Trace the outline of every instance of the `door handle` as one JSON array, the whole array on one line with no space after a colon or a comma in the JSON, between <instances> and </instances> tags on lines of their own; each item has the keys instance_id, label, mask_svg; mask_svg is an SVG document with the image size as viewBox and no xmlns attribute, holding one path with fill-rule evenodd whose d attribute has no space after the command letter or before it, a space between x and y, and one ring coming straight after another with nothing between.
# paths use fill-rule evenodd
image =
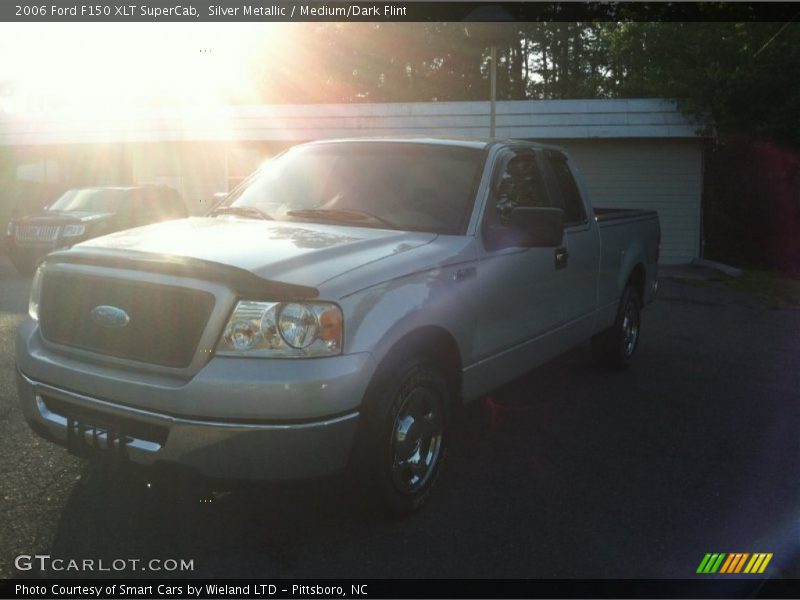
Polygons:
<instances>
[{"instance_id":1,"label":"door handle","mask_svg":"<svg viewBox=\"0 0 800 600\"><path fill-rule=\"evenodd\" d=\"M560 247L555 250L555 269L562 269L567 267L569 254L566 247Z\"/></svg>"}]
</instances>

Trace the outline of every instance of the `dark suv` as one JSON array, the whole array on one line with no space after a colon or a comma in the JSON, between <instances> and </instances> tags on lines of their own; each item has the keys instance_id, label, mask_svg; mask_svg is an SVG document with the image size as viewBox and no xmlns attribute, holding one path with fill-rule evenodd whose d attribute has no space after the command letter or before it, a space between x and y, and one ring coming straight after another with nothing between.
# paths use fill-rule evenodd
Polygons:
<instances>
[{"instance_id":1,"label":"dark suv","mask_svg":"<svg viewBox=\"0 0 800 600\"><path fill-rule=\"evenodd\" d=\"M55 249L71 246L84 240L109 233L155 222L188 217L186 207L177 191L165 185L143 185L126 187L99 187L71 189L66 192L40 214L14 219L9 222L7 232L7 248L10 259L20 273L31 273L42 257Z\"/></svg>"}]
</instances>

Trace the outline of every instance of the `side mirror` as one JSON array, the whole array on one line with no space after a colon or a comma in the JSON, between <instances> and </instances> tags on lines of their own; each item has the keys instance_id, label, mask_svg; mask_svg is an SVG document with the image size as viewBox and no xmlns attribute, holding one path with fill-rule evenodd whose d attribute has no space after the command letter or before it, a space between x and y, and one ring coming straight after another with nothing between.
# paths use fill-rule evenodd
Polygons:
<instances>
[{"instance_id":1,"label":"side mirror","mask_svg":"<svg viewBox=\"0 0 800 600\"><path fill-rule=\"evenodd\" d=\"M560 245L563 237L564 223L564 211L558 208L530 207L517 207L512 210L507 219L507 226L512 232L509 241L514 243L503 245L529 247L555 247Z\"/></svg>"}]
</instances>

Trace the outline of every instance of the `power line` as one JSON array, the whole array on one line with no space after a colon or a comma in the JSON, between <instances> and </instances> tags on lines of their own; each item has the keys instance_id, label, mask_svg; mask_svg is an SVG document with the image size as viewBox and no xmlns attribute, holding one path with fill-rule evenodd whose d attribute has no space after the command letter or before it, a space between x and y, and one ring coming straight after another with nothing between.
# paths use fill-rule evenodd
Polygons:
<instances>
[{"instance_id":1,"label":"power line","mask_svg":"<svg viewBox=\"0 0 800 600\"><path fill-rule=\"evenodd\" d=\"M800 13L797 13L788 21L764 44L752 57L755 58L765 49L785 30L787 26L795 20Z\"/></svg>"}]
</instances>

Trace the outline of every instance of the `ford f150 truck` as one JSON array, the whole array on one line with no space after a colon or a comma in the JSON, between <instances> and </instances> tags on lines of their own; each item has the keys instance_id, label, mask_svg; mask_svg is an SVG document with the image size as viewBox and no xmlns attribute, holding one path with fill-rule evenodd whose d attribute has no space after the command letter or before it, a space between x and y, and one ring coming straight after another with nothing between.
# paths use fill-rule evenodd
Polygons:
<instances>
[{"instance_id":1,"label":"ford f150 truck","mask_svg":"<svg viewBox=\"0 0 800 600\"><path fill-rule=\"evenodd\" d=\"M519 141L468 141L421 139L329 140L297 146L276 157L238 187L210 215L145 226L96 238L47 256L34 275L28 317L18 329L16 356L19 394L25 416L36 433L73 449L113 454L143 465L171 464L212 478L286 480L348 472L391 512L416 510L431 495L448 443L450 411L589 339L599 363L624 369L638 346L641 310L656 294L660 232L655 211L594 209L568 155L558 148Z\"/></svg>"}]
</instances>

